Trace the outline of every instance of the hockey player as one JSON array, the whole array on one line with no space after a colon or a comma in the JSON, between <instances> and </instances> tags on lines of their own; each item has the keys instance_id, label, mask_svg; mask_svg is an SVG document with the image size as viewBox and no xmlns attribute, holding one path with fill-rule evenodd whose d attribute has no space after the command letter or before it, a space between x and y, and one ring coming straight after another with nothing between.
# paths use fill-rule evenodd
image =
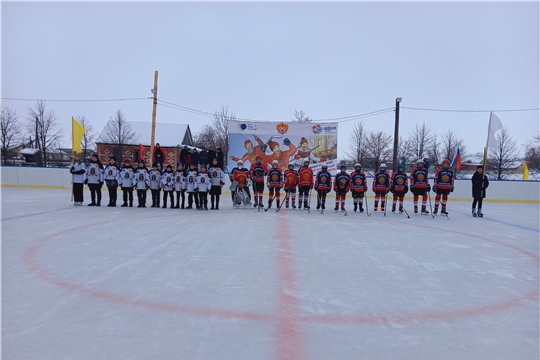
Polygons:
<instances>
[{"instance_id":1,"label":"hockey player","mask_svg":"<svg viewBox=\"0 0 540 360\"><path fill-rule=\"evenodd\" d=\"M120 172L118 167L116 163L116 158L111 155L108 166L104 170L104 180L107 186L109 195L109 202L108 207L115 207L117 199L117 192L119 176Z\"/></svg>"},{"instance_id":2,"label":"hockey player","mask_svg":"<svg viewBox=\"0 0 540 360\"><path fill-rule=\"evenodd\" d=\"M249 170L243 167L243 161L239 160L236 167L232 170L230 177L231 179L231 189L233 198L234 200L233 205L236 209L241 205L243 200L244 205L250 205L250 195L249 186L251 185L250 174Z\"/></svg>"},{"instance_id":3,"label":"hockey player","mask_svg":"<svg viewBox=\"0 0 540 360\"><path fill-rule=\"evenodd\" d=\"M378 207L379 199L381 202L381 211L385 211L386 200L386 196L389 190L390 184L390 175L386 169L386 164L382 163L379 168L379 171L374 174L373 185L373 191L375 192L374 211L378 211Z\"/></svg>"},{"instance_id":4,"label":"hockey player","mask_svg":"<svg viewBox=\"0 0 540 360\"><path fill-rule=\"evenodd\" d=\"M433 189L436 193L434 209L433 213L437 215L439 204L439 202L442 202L441 214L448 215L446 208L449 193L453 192L454 188L454 177L453 170L449 168L450 162L448 159L444 159L442 163L442 167L436 170Z\"/></svg>"},{"instance_id":5,"label":"hockey player","mask_svg":"<svg viewBox=\"0 0 540 360\"><path fill-rule=\"evenodd\" d=\"M331 189L331 181L332 175L327 171L328 167L326 164L322 164L322 169L317 173L314 187L317 192L317 210L321 208L324 212L325 207L326 195Z\"/></svg>"},{"instance_id":6,"label":"hockey player","mask_svg":"<svg viewBox=\"0 0 540 360\"><path fill-rule=\"evenodd\" d=\"M368 189L368 186L365 173L361 171L361 166L358 162L355 165L355 171L350 174L350 186L353 199L355 213L358 208L361 213L364 211L363 204L364 196Z\"/></svg>"},{"instance_id":7,"label":"hockey player","mask_svg":"<svg viewBox=\"0 0 540 360\"><path fill-rule=\"evenodd\" d=\"M149 173L149 187L151 191L152 204L151 207L156 208L160 208L160 200L161 178L161 172L158 167L160 163L154 163Z\"/></svg>"},{"instance_id":8,"label":"hockey player","mask_svg":"<svg viewBox=\"0 0 540 360\"><path fill-rule=\"evenodd\" d=\"M197 182L196 180L198 172L196 166L192 163L186 175L186 179L187 183L186 190L188 193L188 205L186 209L193 209L193 202L195 202L196 209L199 209L199 201L197 193Z\"/></svg>"},{"instance_id":9,"label":"hockey player","mask_svg":"<svg viewBox=\"0 0 540 360\"><path fill-rule=\"evenodd\" d=\"M100 161L97 154L93 154L89 163L86 169L86 179L85 183L87 183L89 187L91 194L91 203L87 206L100 206L101 198L102 197L101 190L103 183L103 166ZM97 203L96 200L96 194L97 196Z\"/></svg>"},{"instance_id":10,"label":"hockey player","mask_svg":"<svg viewBox=\"0 0 540 360\"><path fill-rule=\"evenodd\" d=\"M310 191L314 186L313 172L309 165L309 161L305 159L303 167L299 169L298 174L298 185L299 193L298 206L300 210L302 207L302 201L304 204L304 209L309 209L310 208L308 204L308 199L310 195Z\"/></svg>"},{"instance_id":11,"label":"hockey player","mask_svg":"<svg viewBox=\"0 0 540 360\"><path fill-rule=\"evenodd\" d=\"M175 179L172 167L172 165L168 164L161 178L161 181L164 193L163 198L163 204L162 208L167 208L167 197L169 197L171 202L171 207L169 208L174 208L174 196L173 194Z\"/></svg>"},{"instance_id":12,"label":"hockey player","mask_svg":"<svg viewBox=\"0 0 540 360\"><path fill-rule=\"evenodd\" d=\"M251 179L253 183L254 199L254 207L263 207L264 179L267 173L266 170L266 165L262 163L262 158L259 154L256 157L256 163L252 164L250 172L251 174Z\"/></svg>"},{"instance_id":13,"label":"hockey player","mask_svg":"<svg viewBox=\"0 0 540 360\"><path fill-rule=\"evenodd\" d=\"M392 178L390 184L390 191L392 192L393 196L392 212L395 213L397 200L399 200L399 214L403 213L403 203L405 194L409 191L408 182L408 178L406 173L404 173L404 166L401 164L397 164L397 171L392 173Z\"/></svg>"},{"instance_id":14,"label":"hockey player","mask_svg":"<svg viewBox=\"0 0 540 360\"><path fill-rule=\"evenodd\" d=\"M131 163L129 159L125 159L124 164L120 172L120 182L121 188L123 192L123 203L120 207L127 207L129 202L129 206L132 207L133 205L133 186L134 172Z\"/></svg>"},{"instance_id":15,"label":"hockey player","mask_svg":"<svg viewBox=\"0 0 540 360\"><path fill-rule=\"evenodd\" d=\"M426 208L427 201L428 197L427 193L431 190L430 185L428 179L428 172L424 165L423 160L419 159L417 162L417 166L411 170L410 178L410 187L413 194L414 213L418 213L418 197L422 195L422 203L421 214L429 214Z\"/></svg>"},{"instance_id":16,"label":"hockey player","mask_svg":"<svg viewBox=\"0 0 540 360\"><path fill-rule=\"evenodd\" d=\"M202 164L200 166L200 170L198 174L196 179L199 198L199 210L208 210L208 199L207 194L211 187L210 179L206 170L206 165Z\"/></svg>"},{"instance_id":17,"label":"hockey player","mask_svg":"<svg viewBox=\"0 0 540 360\"><path fill-rule=\"evenodd\" d=\"M179 208L184 209L185 205L185 192L187 187L186 178L186 173L183 168L183 164L181 162L177 162L177 168L174 174L175 179L174 182L174 190L176 193L176 204L175 208ZM194 170L198 167L194 164ZM180 196L182 201L180 206Z\"/></svg>"},{"instance_id":18,"label":"hockey player","mask_svg":"<svg viewBox=\"0 0 540 360\"><path fill-rule=\"evenodd\" d=\"M338 172L334 179L334 183L333 188L336 193L335 211L339 210L339 205L341 202L341 210L345 212L345 207L346 195L349 190L350 186L350 177L346 170L346 165L341 165L339 174Z\"/></svg>"},{"instance_id":19,"label":"hockey player","mask_svg":"<svg viewBox=\"0 0 540 360\"><path fill-rule=\"evenodd\" d=\"M83 195L83 188L85 180L86 166L78 154L74 155L74 161L70 170L70 173L74 175L72 176L73 182L73 196L74 206L81 206L84 200Z\"/></svg>"},{"instance_id":20,"label":"hockey player","mask_svg":"<svg viewBox=\"0 0 540 360\"><path fill-rule=\"evenodd\" d=\"M224 173L220 167L218 167L218 159L213 157L212 161L212 165L209 171L211 186L210 190L211 202L211 210L219 210L219 204L222 188L224 184Z\"/></svg>"},{"instance_id":21,"label":"hockey player","mask_svg":"<svg viewBox=\"0 0 540 360\"><path fill-rule=\"evenodd\" d=\"M292 208L297 208L295 203L296 199L296 189L298 182L298 173L294 170L294 166L291 162L288 166L288 170L285 171L283 177L284 189L286 194L285 201L286 208L289 208L289 199L292 194Z\"/></svg>"},{"instance_id":22,"label":"hockey player","mask_svg":"<svg viewBox=\"0 0 540 360\"><path fill-rule=\"evenodd\" d=\"M483 199L486 195L486 189L489 185L489 181L487 177L483 175L483 165L478 165L476 171L472 177L471 181L472 183L472 194L473 198L472 209L472 213L473 217L483 217L482 209L482 205ZM476 206L478 203L478 214L476 211Z\"/></svg>"},{"instance_id":23,"label":"hockey player","mask_svg":"<svg viewBox=\"0 0 540 360\"><path fill-rule=\"evenodd\" d=\"M135 171L134 179L133 184L137 191L138 207L146 207L145 202L146 204L147 190L149 187L149 172L145 165L144 160L140 159L138 163L138 167Z\"/></svg>"},{"instance_id":24,"label":"hockey player","mask_svg":"<svg viewBox=\"0 0 540 360\"><path fill-rule=\"evenodd\" d=\"M280 205L280 189L283 188L282 176L282 172L279 168L279 164L277 160L273 160L272 165L272 169L268 173L267 182L269 191L268 210L272 205L272 201L275 192L276 204L278 209Z\"/></svg>"}]
</instances>

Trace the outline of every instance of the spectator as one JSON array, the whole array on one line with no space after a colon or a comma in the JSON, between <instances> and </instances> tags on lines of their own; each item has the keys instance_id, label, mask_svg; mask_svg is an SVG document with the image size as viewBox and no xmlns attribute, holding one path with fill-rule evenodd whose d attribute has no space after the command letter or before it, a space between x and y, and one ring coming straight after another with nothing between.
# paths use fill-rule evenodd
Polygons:
<instances>
[{"instance_id":1,"label":"spectator","mask_svg":"<svg viewBox=\"0 0 540 360\"><path fill-rule=\"evenodd\" d=\"M430 162L429 164L428 159L429 158L424 158L423 160L424 164L424 168L425 167L428 172L429 170Z\"/></svg>"},{"instance_id":2,"label":"spectator","mask_svg":"<svg viewBox=\"0 0 540 360\"><path fill-rule=\"evenodd\" d=\"M209 164L213 164L213 159L216 158L216 151L214 147L215 146L210 146L208 153L208 162Z\"/></svg>"},{"instance_id":3,"label":"spectator","mask_svg":"<svg viewBox=\"0 0 540 360\"><path fill-rule=\"evenodd\" d=\"M156 146L154 150L154 158L153 163L162 163L162 165L165 161L165 153L162 149L159 143L156 143Z\"/></svg>"},{"instance_id":4,"label":"spectator","mask_svg":"<svg viewBox=\"0 0 540 360\"><path fill-rule=\"evenodd\" d=\"M191 163L195 165L196 170L200 169L199 168L199 154L196 148L195 147L192 151L191 159Z\"/></svg>"},{"instance_id":5,"label":"spectator","mask_svg":"<svg viewBox=\"0 0 540 360\"><path fill-rule=\"evenodd\" d=\"M207 152L205 147L203 146L201 151L199 154L199 168L204 165L207 169L208 167L208 152Z\"/></svg>"},{"instance_id":6,"label":"spectator","mask_svg":"<svg viewBox=\"0 0 540 360\"><path fill-rule=\"evenodd\" d=\"M192 162L192 155L191 150L187 149L187 153L185 155L183 165L184 163L185 168L189 168L189 166Z\"/></svg>"},{"instance_id":7,"label":"spectator","mask_svg":"<svg viewBox=\"0 0 540 360\"><path fill-rule=\"evenodd\" d=\"M216 158L217 158L218 163L218 167L222 169L223 171L224 167L224 155L221 149L222 148L217 148Z\"/></svg>"},{"instance_id":8,"label":"spectator","mask_svg":"<svg viewBox=\"0 0 540 360\"><path fill-rule=\"evenodd\" d=\"M188 154L189 150L187 146L184 146L180 153L180 162L181 162L186 165L189 165L186 162L186 155Z\"/></svg>"}]
</instances>

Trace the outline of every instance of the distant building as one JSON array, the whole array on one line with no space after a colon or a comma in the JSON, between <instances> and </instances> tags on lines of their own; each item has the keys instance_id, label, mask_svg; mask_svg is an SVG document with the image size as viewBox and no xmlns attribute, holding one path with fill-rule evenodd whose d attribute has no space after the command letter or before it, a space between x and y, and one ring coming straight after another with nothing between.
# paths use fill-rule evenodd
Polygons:
<instances>
[{"instance_id":1,"label":"distant building","mask_svg":"<svg viewBox=\"0 0 540 360\"><path fill-rule=\"evenodd\" d=\"M97 153L102 162L108 162L112 155L119 161L125 159L129 159L133 162L137 162L141 157L145 160L147 165L151 165L150 149L151 143L151 130L152 126L150 122L141 122L127 121L136 135L131 144L123 144L122 155L117 144L105 143L107 125L114 120L110 120L104 128L96 141ZM190 128L188 124L174 124L157 122L155 130L155 144L159 143L161 148L165 152L166 164L175 165L180 156L180 151L185 145L189 148L193 148L194 144ZM144 148L143 154L140 153L140 143Z\"/></svg>"}]
</instances>

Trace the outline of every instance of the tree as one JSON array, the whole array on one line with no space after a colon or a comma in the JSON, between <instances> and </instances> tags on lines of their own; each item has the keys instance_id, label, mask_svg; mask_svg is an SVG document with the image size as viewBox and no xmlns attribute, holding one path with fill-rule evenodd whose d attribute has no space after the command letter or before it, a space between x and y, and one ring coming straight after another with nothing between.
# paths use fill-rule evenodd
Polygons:
<instances>
[{"instance_id":1,"label":"tree","mask_svg":"<svg viewBox=\"0 0 540 360\"><path fill-rule=\"evenodd\" d=\"M502 129L495 137L498 146L494 149L490 149L488 158L489 172L498 180L505 179L513 166L518 159L516 144L516 141L510 136L510 132L505 125Z\"/></svg>"},{"instance_id":2,"label":"tree","mask_svg":"<svg viewBox=\"0 0 540 360\"><path fill-rule=\"evenodd\" d=\"M217 134L212 125L207 124L203 126L202 130L198 133L194 135L194 142L198 148L204 146L208 149L211 146L218 147L218 139Z\"/></svg>"},{"instance_id":3,"label":"tree","mask_svg":"<svg viewBox=\"0 0 540 360\"><path fill-rule=\"evenodd\" d=\"M101 141L105 143L112 144L117 146L120 153L120 159L116 160L121 163L123 156L123 149L124 145L129 145L134 144L137 139L139 138L134 131L131 126L127 121L124 115L120 109L118 109L115 115L111 117L109 122L107 124L101 137Z\"/></svg>"},{"instance_id":4,"label":"tree","mask_svg":"<svg viewBox=\"0 0 540 360\"><path fill-rule=\"evenodd\" d=\"M302 110L299 111L295 110L293 122L304 123L312 122L312 118L311 120Z\"/></svg>"},{"instance_id":5,"label":"tree","mask_svg":"<svg viewBox=\"0 0 540 360\"><path fill-rule=\"evenodd\" d=\"M405 159L405 165L410 164L415 164L416 158L416 151L415 151L410 139L405 139L402 137L399 138L398 147L398 163L402 163L404 157Z\"/></svg>"},{"instance_id":6,"label":"tree","mask_svg":"<svg viewBox=\"0 0 540 360\"><path fill-rule=\"evenodd\" d=\"M460 150L460 154L463 159L466 155L467 149L463 138L459 138L456 132L452 129L448 129L447 132L441 135L440 141L441 139L440 146L440 154L443 159L447 159L452 162L456 149L459 145Z\"/></svg>"},{"instance_id":7,"label":"tree","mask_svg":"<svg viewBox=\"0 0 540 360\"><path fill-rule=\"evenodd\" d=\"M41 100L40 100L35 103L34 107L28 107L28 122L27 127L30 133L36 133L36 141L38 145L38 148L41 152L41 162L43 166L47 166L48 159L50 150L56 145L62 134L62 129L57 129L58 125L53 109L47 111L45 103Z\"/></svg>"},{"instance_id":8,"label":"tree","mask_svg":"<svg viewBox=\"0 0 540 360\"><path fill-rule=\"evenodd\" d=\"M364 127L363 121L358 121L355 125L349 137L350 141L349 150L345 155L353 162L362 164L363 161L366 155L366 143L368 134Z\"/></svg>"},{"instance_id":9,"label":"tree","mask_svg":"<svg viewBox=\"0 0 540 360\"><path fill-rule=\"evenodd\" d=\"M415 159L411 160L415 162L419 159L423 159L428 152L428 148L429 148L433 141L433 135L431 130L424 121L421 125L416 124L414 129L411 133L410 131L408 140L410 147L410 155Z\"/></svg>"},{"instance_id":10,"label":"tree","mask_svg":"<svg viewBox=\"0 0 540 360\"><path fill-rule=\"evenodd\" d=\"M442 156L441 147L441 143L437 135L434 132L433 137L431 144L429 144L427 151L429 161L434 168L437 168L438 166L441 162ZM415 162L419 159L416 159Z\"/></svg>"},{"instance_id":11,"label":"tree","mask_svg":"<svg viewBox=\"0 0 540 360\"><path fill-rule=\"evenodd\" d=\"M389 161L392 158L393 152L391 148L392 138L390 135L386 135L383 131L379 131L375 132L370 132L367 138L366 147L366 154L369 159L369 164L374 171L377 171L381 163Z\"/></svg>"},{"instance_id":12,"label":"tree","mask_svg":"<svg viewBox=\"0 0 540 360\"><path fill-rule=\"evenodd\" d=\"M532 169L540 170L540 133L537 135L525 145L525 159L528 163L528 167Z\"/></svg>"},{"instance_id":13,"label":"tree","mask_svg":"<svg viewBox=\"0 0 540 360\"><path fill-rule=\"evenodd\" d=\"M86 156L88 151L92 151L92 152L96 149L95 144L96 132L95 134L94 129L87 118L83 115L84 116L76 116L76 120L88 131L83 134L81 146L83 151L82 158L83 162L87 161L86 160Z\"/></svg>"},{"instance_id":14,"label":"tree","mask_svg":"<svg viewBox=\"0 0 540 360\"><path fill-rule=\"evenodd\" d=\"M224 155L225 162L228 157L229 141L228 126L228 122L236 120L236 117L234 113L229 113L228 106L222 106L220 110L215 112L212 121L212 129L214 130L216 139L215 140L215 148L221 148Z\"/></svg>"},{"instance_id":15,"label":"tree","mask_svg":"<svg viewBox=\"0 0 540 360\"><path fill-rule=\"evenodd\" d=\"M18 118L15 111L10 109L9 107L6 107L1 110L0 118L1 142L2 159L3 157L4 164L7 164L8 152L9 149L22 140L21 128L18 122Z\"/></svg>"}]
</instances>

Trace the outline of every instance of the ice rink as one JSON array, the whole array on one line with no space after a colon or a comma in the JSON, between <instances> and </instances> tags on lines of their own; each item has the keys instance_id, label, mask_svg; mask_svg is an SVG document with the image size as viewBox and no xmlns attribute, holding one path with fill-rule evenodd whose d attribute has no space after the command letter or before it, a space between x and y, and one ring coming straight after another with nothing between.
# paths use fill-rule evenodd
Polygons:
<instances>
[{"instance_id":1,"label":"ice rink","mask_svg":"<svg viewBox=\"0 0 540 360\"><path fill-rule=\"evenodd\" d=\"M73 207L69 190L3 188L2 193L2 359L232 359L514 359L539 359L539 204L484 203L485 218L471 218L469 202L449 202L449 217L412 214L412 201L406 201L407 215L353 213L351 198L347 199L348 216L333 211L334 199L330 197L325 214L283 208L278 214L275 210L233 209L229 194L223 195L219 211L141 208ZM89 191L85 191L85 206L89 201ZM104 191L104 206L109 200ZM369 198L370 212L374 202Z\"/></svg>"}]
</instances>

